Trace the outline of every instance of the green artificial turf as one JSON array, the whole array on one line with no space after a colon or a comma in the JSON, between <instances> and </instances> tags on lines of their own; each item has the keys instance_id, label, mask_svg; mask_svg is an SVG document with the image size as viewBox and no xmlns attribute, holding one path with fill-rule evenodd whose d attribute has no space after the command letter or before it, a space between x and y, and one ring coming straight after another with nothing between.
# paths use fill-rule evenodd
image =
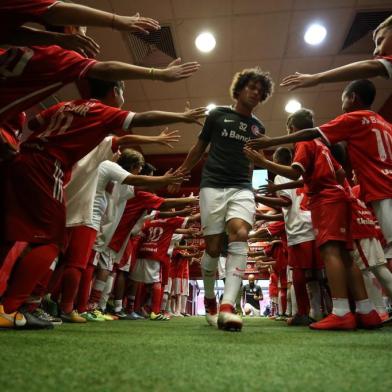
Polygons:
<instances>
[{"instance_id":1,"label":"green artificial turf","mask_svg":"<svg viewBox=\"0 0 392 392\"><path fill-rule=\"evenodd\" d=\"M119 321L78 325L63 325L51 331L0 331L0 388L0 392L17 391L29 392L40 391L192 391L331 391L335 392L392 391L392 379L390 375L392 364L392 326L376 331L337 332L317 332L301 327L286 327L284 323L265 319L245 319L244 328L241 333L222 332L207 326L203 318L173 319L168 322L134 321Z\"/></svg>"}]
</instances>

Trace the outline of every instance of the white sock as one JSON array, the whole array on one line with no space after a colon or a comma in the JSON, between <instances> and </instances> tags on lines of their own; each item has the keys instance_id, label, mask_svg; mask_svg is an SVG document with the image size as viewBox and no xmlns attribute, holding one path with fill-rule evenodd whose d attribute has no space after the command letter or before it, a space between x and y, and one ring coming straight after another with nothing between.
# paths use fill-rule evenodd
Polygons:
<instances>
[{"instance_id":1,"label":"white sock","mask_svg":"<svg viewBox=\"0 0 392 392\"><path fill-rule=\"evenodd\" d=\"M319 319L322 317L321 306L321 290L319 282L317 280L313 280L308 282L307 283L306 285L307 289L309 298L310 306L310 311L309 316L314 319Z\"/></svg>"},{"instance_id":2,"label":"white sock","mask_svg":"<svg viewBox=\"0 0 392 392\"><path fill-rule=\"evenodd\" d=\"M375 267L371 270L378 280L384 289L389 298L392 299L392 274L390 270L388 269L386 265L381 265L376 267Z\"/></svg>"},{"instance_id":3,"label":"white sock","mask_svg":"<svg viewBox=\"0 0 392 392\"><path fill-rule=\"evenodd\" d=\"M201 269L203 278L205 294L205 298L215 298L215 293L214 289L215 285L216 275L219 257L211 257L205 250L201 260Z\"/></svg>"},{"instance_id":4,"label":"white sock","mask_svg":"<svg viewBox=\"0 0 392 392\"><path fill-rule=\"evenodd\" d=\"M367 314L371 312L374 308L374 307L370 300L368 299L364 299L366 300L355 301L356 308L356 312L360 314Z\"/></svg>"},{"instance_id":5,"label":"white sock","mask_svg":"<svg viewBox=\"0 0 392 392\"><path fill-rule=\"evenodd\" d=\"M106 281L105 286L102 292L101 298L99 304L100 309L103 311L107 310L106 309L107 302L111 293L115 277L113 275L109 275Z\"/></svg>"},{"instance_id":6,"label":"white sock","mask_svg":"<svg viewBox=\"0 0 392 392\"><path fill-rule=\"evenodd\" d=\"M293 316L297 314L298 312L298 310L296 298L294 287L294 285L291 285L290 289L291 303L291 315Z\"/></svg>"},{"instance_id":7,"label":"white sock","mask_svg":"<svg viewBox=\"0 0 392 392\"><path fill-rule=\"evenodd\" d=\"M228 254L226 268L226 276L224 292L222 302L222 304L229 304L235 306L236 301L239 290L241 285L244 272L246 267L248 248L248 244L245 242L230 242L228 246Z\"/></svg>"},{"instance_id":8,"label":"white sock","mask_svg":"<svg viewBox=\"0 0 392 392\"><path fill-rule=\"evenodd\" d=\"M119 312L121 311L123 307L122 304L122 300L114 300L114 310L115 312Z\"/></svg>"},{"instance_id":9,"label":"white sock","mask_svg":"<svg viewBox=\"0 0 392 392\"><path fill-rule=\"evenodd\" d=\"M371 301L375 306L377 312L382 313L386 313L386 309L383 298L381 289L375 280L375 278L373 274L369 271L367 270L363 270L365 271L361 271L363 276L366 289L368 296Z\"/></svg>"},{"instance_id":10,"label":"white sock","mask_svg":"<svg viewBox=\"0 0 392 392\"><path fill-rule=\"evenodd\" d=\"M181 295L181 313L186 313L187 298L189 298L185 295Z\"/></svg>"},{"instance_id":11,"label":"white sock","mask_svg":"<svg viewBox=\"0 0 392 392\"><path fill-rule=\"evenodd\" d=\"M95 289L95 290L103 292L103 291L105 287L106 283L107 282L103 281L96 279L94 282L93 289Z\"/></svg>"},{"instance_id":12,"label":"white sock","mask_svg":"<svg viewBox=\"0 0 392 392\"><path fill-rule=\"evenodd\" d=\"M337 316L342 317L346 315L346 314L350 312L349 302L347 298L334 298L332 299L333 305L332 313L336 315Z\"/></svg>"}]
</instances>

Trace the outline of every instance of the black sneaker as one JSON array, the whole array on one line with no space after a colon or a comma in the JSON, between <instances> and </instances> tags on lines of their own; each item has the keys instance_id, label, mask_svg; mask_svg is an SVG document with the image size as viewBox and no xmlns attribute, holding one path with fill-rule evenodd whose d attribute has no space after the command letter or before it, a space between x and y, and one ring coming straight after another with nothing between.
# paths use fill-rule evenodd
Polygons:
<instances>
[{"instance_id":1,"label":"black sneaker","mask_svg":"<svg viewBox=\"0 0 392 392\"><path fill-rule=\"evenodd\" d=\"M118 320L135 320L138 318L133 317L132 314L127 314L123 309L120 311L115 312L112 314L118 318Z\"/></svg>"},{"instance_id":2,"label":"black sneaker","mask_svg":"<svg viewBox=\"0 0 392 392\"><path fill-rule=\"evenodd\" d=\"M61 318L52 316L44 311L43 309L39 308L37 308L32 314L36 317L44 321L46 321L50 322L54 325L60 325L62 324L62 320Z\"/></svg>"},{"instance_id":3,"label":"black sneaker","mask_svg":"<svg viewBox=\"0 0 392 392\"><path fill-rule=\"evenodd\" d=\"M43 299L40 306L46 313L57 318L59 318L58 317L60 313L59 308L57 303L51 299L49 295L46 295Z\"/></svg>"},{"instance_id":4,"label":"black sneaker","mask_svg":"<svg viewBox=\"0 0 392 392\"><path fill-rule=\"evenodd\" d=\"M314 320L308 316L306 315L299 315L297 314L292 317L288 319L287 320L287 325L290 326L308 326L314 322Z\"/></svg>"},{"instance_id":5,"label":"black sneaker","mask_svg":"<svg viewBox=\"0 0 392 392\"><path fill-rule=\"evenodd\" d=\"M54 325L50 322L45 320L43 320L35 316L31 313L24 309L21 309L19 312L24 316L26 320L26 324L22 326L16 326L17 329L27 329L31 330L40 329L53 329Z\"/></svg>"}]
</instances>

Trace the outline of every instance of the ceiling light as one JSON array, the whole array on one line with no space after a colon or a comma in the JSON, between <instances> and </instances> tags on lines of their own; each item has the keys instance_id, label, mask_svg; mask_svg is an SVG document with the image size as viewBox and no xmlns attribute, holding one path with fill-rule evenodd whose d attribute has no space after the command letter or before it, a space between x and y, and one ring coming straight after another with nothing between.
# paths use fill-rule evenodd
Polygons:
<instances>
[{"instance_id":1,"label":"ceiling light","mask_svg":"<svg viewBox=\"0 0 392 392\"><path fill-rule=\"evenodd\" d=\"M304 37L305 42L309 44L310 45L317 45L321 43L325 38L327 34L327 31L325 27L319 24L315 23L315 24L310 25L306 31Z\"/></svg>"},{"instance_id":2,"label":"ceiling light","mask_svg":"<svg viewBox=\"0 0 392 392\"><path fill-rule=\"evenodd\" d=\"M211 33L207 32L202 32L204 33L199 34L196 39L195 42L196 47L202 52L207 53L211 51L215 48L216 42L215 38Z\"/></svg>"},{"instance_id":3,"label":"ceiling light","mask_svg":"<svg viewBox=\"0 0 392 392\"><path fill-rule=\"evenodd\" d=\"M211 103L206 106L207 111L206 109L206 114L209 114L210 111L216 108L216 104L212 103Z\"/></svg>"},{"instance_id":4,"label":"ceiling light","mask_svg":"<svg viewBox=\"0 0 392 392\"><path fill-rule=\"evenodd\" d=\"M302 106L300 102L294 99L292 99L288 101L285 107L285 111L289 113L293 113L299 110Z\"/></svg>"}]
</instances>

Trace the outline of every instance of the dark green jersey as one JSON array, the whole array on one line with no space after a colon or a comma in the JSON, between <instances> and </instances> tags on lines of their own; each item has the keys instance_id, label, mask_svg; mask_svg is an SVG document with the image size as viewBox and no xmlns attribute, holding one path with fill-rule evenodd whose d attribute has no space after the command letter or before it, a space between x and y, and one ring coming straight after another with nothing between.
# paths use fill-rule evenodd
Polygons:
<instances>
[{"instance_id":1,"label":"dark green jersey","mask_svg":"<svg viewBox=\"0 0 392 392\"><path fill-rule=\"evenodd\" d=\"M243 151L244 146L247 141L258 137L265 133L265 129L262 123L254 116L247 117L240 114L229 107L217 107L211 111L206 119L204 126L198 138L211 144L207 160L203 169L200 187L225 188L243 188L252 189L252 178L253 164L246 157Z\"/></svg>"}]
</instances>

